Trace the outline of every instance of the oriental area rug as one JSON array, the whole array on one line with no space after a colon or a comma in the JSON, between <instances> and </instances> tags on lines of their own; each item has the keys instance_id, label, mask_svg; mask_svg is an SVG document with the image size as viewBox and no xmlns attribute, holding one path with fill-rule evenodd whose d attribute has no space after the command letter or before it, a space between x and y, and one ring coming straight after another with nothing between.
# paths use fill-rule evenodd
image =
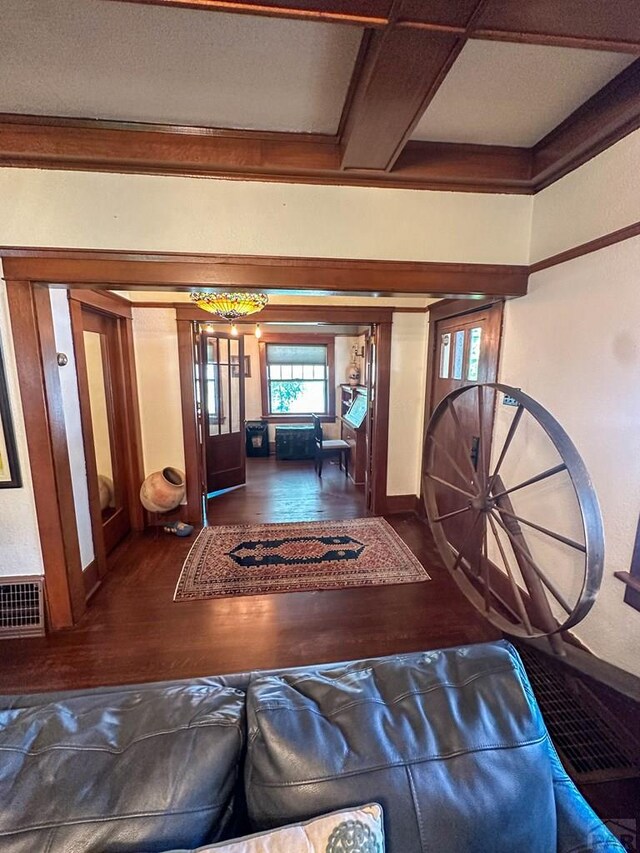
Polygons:
<instances>
[{"instance_id":1,"label":"oriental area rug","mask_svg":"<svg viewBox=\"0 0 640 853\"><path fill-rule=\"evenodd\" d=\"M286 592L305 591L420 582L430 580L428 573L391 526L383 518L358 518L336 521L206 527L198 536L185 561L174 596L175 601Z\"/></svg>"}]
</instances>

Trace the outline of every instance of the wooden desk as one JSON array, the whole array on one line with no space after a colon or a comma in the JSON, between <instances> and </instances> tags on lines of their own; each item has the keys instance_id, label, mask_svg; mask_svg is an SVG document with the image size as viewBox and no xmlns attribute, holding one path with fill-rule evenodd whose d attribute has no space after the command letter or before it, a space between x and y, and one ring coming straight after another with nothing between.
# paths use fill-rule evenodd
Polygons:
<instances>
[{"instance_id":1,"label":"wooden desk","mask_svg":"<svg viewBox=\"0 0 640 853\"><path fill-rule=\"evenodd\" d=\"M341 385L341 398L340 437L348 442L351 448L349 467L349 475L355 485L364 485L367 465L367 452L366 435L368 415L359 427L355 427L344 418L346 414L357 396L367 396L367 389L362 386L353 387L346 385Z\"/></svg>"}]
</instances>

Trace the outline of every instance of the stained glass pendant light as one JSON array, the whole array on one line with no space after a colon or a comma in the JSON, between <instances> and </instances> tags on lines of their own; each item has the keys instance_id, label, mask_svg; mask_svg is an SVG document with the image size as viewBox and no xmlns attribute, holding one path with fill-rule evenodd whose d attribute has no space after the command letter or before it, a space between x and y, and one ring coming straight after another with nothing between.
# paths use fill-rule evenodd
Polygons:
<instances>
[{"instance_id":1,"label":"stained glass pendant light","mask_svg":"<svg viewBox=\"0 0 640 853\"><path fill-rule=\"evenodd\" d=\"M192 292L189 297L197 306L204 310L217 315L231 323L237 319L259 312L264 309L268 301L267 295L262 293L246 292L212 293Z\"/></svg>"}]
</instances>

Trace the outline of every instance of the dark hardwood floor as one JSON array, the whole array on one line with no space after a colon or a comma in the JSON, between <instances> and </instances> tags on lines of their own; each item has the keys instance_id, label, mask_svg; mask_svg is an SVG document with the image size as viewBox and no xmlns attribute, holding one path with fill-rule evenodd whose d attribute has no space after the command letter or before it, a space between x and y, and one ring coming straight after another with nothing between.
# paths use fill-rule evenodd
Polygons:
<instances>
[{"instance_id":1,"label":"dark hardwood floor","mask_svg":"<svg viewBox=\"0 0 640 853\"><path fill-rule=\"evenodd\" d=\"M84 619L73 629L39 638L2 642L3 661L0 667L0 692L28 692L158 680L349 659L477 642L494 638L499 634L469 604L439 563L427 526L413 514L388 518L396 530L427 568L433 580L424 583L174 603L172 599L181 566L193 541L151 531L130 537L114 552L111 571L91 602ZM362 494L332 465L326 465L322 482L314 475L312 463L276 462L251 459L247 487L211 500L209 516L212 524L355 517L364 515Z\"/></svg>"}]
</instances>

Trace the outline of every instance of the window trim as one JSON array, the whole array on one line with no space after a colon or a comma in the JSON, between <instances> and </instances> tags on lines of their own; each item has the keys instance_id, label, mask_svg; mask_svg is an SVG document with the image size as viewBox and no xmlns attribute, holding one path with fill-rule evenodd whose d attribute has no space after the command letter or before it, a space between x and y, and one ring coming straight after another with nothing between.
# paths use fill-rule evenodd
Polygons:
<instances>
[{"instance_id":1,"label":"window trim","mask_svg":"<svg viewBox=\"0 0 640 853\"><path fill-rule=\"evenodd\" d=\"M335 375L335 335L305 334L272 334L263 334L259 343L261 395L262 407L262 419L275 424L298 423L311 422L312 413L286 414L270 414L269 407L266 352L266 344L275 343L295 345L307 345L318 344L327 346L328 390L327 399L328 412L320 416L320 420L324 423L334 423L336 418L335 411L336 392Z\"/></svg>"}]
</instances>

